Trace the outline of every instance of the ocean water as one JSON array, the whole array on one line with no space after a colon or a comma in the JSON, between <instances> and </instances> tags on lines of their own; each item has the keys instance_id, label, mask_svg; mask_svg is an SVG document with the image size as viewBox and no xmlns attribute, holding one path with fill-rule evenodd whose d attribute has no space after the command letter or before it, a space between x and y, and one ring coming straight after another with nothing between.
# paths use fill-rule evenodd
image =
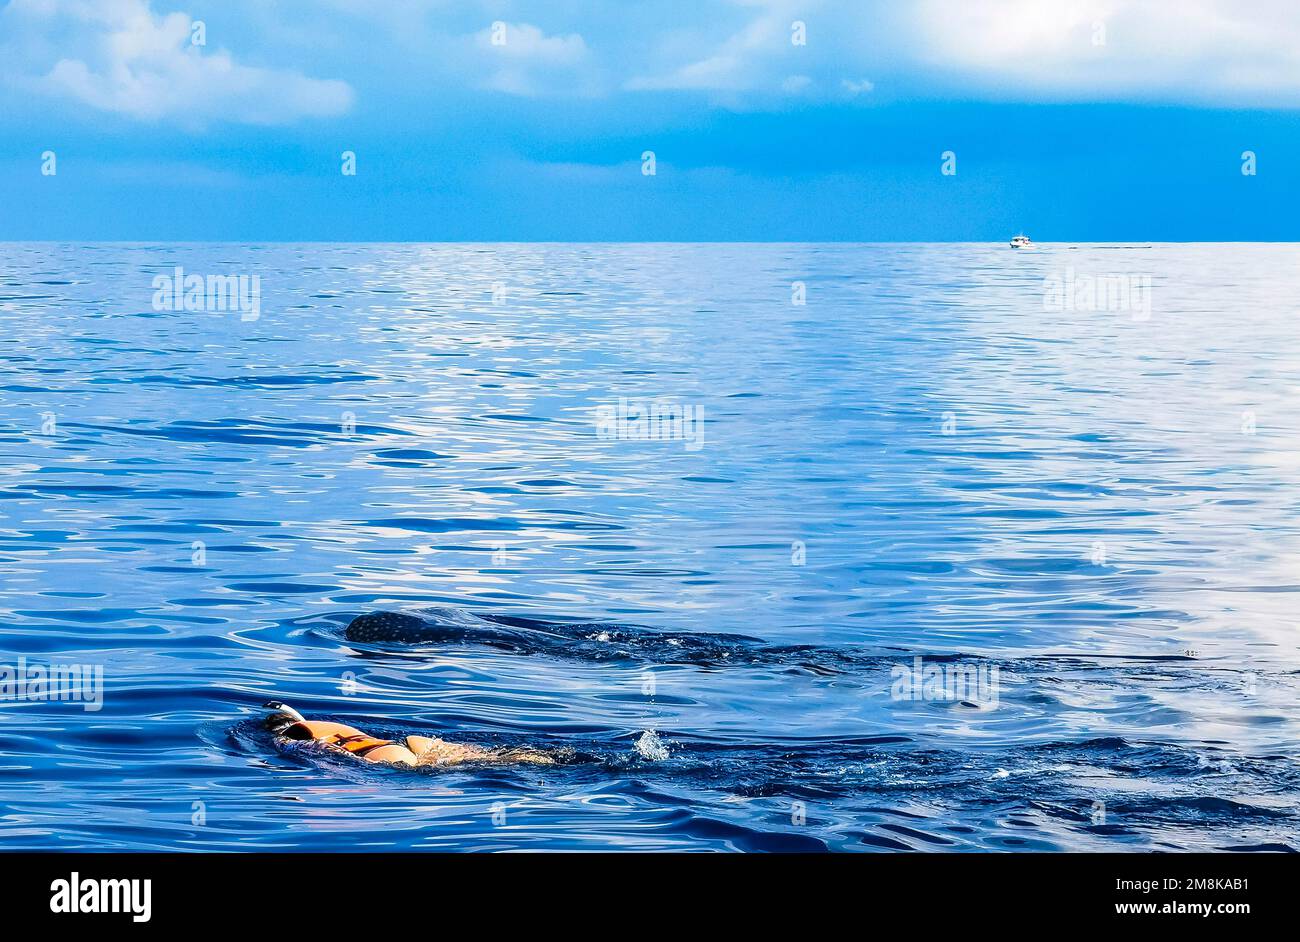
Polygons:
<instances>
[{"instance_id":1,"label":"ocean water","mask_svg":"<svg viewBox=\"0 0 1300 942\"><path fill-rule=\"evenodd\" d=\"M23 849L226 850L1108 850L1299 849L1300 434L1299 253L1294 245L1043 246L1020 253L1001 245L82 245L0 245L0 661L10 673L0 710L0 846ZM554 749L565 761L549 768L386 769L277 746L256 722L270 698L371 731ZM258 276L259 317L155 304L153 279L184 272ZM19 665L102 669L102 708L16 687ZM432 609L425 641L349 640L346 625L363 613ZM674 402L697 420L645 440L616 418L641 404ZM980 678L975 690L906 683L912 669Z\"/></svg>"}]
</instances>

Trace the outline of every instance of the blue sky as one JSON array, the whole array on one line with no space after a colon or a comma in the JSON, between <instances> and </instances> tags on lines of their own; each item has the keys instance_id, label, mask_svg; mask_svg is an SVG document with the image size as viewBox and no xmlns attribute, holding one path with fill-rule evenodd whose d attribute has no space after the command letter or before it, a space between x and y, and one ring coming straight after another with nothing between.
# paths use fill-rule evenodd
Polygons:
<instances>
[{"instance_id":1,"label":"blue sky","mask_svg":"<svg viewBox=\"0 0 1300 942\"><path fill-rule=\"evenodd\" d=\"M262 240L1001 240L1021 228L1040 241L1300 239L1300 4L1219 0L858 0L707 0L635 3L344 0L272 5L258 0L8 0L0 10L0 239ZM356 152L356 176L341 173L343 151ZM1257 174L1241 174L1243 151L1256 153ZM956 153L956 175L941 174L944 151ZM644 151L655 153L655 176L641 172ZM54 152L57 174L41 174L46 151Z\"/></svg>"}]
</instances>

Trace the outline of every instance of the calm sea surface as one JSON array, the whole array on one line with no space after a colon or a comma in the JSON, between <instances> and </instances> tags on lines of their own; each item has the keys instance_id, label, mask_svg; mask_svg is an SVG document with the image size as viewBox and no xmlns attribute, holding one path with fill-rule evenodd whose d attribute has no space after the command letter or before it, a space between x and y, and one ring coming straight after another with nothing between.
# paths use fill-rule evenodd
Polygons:
<instances>
[{"instance_id":1,"label":"calm sea surface","mask_svg":"<svg viewBox=\"0 0 1300 942\"><path fill-rule=\"evenodd\" d=\"M0 665L103 668L102 710L6 686L0 706L0 845L11 848L152 849L1116 850L1300 848L1300 407L1300 253L1294 245L1043 246L1021 253L1000 245L48 245L0 245ZM400 771L277 749L255 723L269 698L370 730L562 749L569 761L553 768ZM431 607L450 625L528 618L538 641L502 649L465 637L421 646L347 641L342 629L360 613ZM259 276L260 317L155 305L153 279L184 273ZM595 417L618 402L674 402L703 417L703 440L611 438ZM982 678L981 697L899 684L916 667ZM661 632L747 636L707 657Z\"/></svg>"}]
</instances>

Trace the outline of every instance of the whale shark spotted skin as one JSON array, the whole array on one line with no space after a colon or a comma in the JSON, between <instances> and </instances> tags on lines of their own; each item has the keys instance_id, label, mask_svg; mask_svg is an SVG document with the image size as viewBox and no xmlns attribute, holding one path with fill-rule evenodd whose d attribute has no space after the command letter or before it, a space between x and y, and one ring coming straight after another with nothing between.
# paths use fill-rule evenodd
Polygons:
<instances>
[{"instance_id":1,"label":"whale shark spotted skin","mask_svg":"<svg viewBox=\"0 0 1300 942\"><path fill-rule=\"evenodd\" d=\"M453 608L430 608L404 611L383 610L356 616L343 632L347 641L368 644L436 645L478 644L519 653L574 659L606 661L645 661L708 666L724 664L783 663L833 672L849 661L858 662L861 656L808 645L771 645L757 638L737 634L668 632L634 625L600 622L570 623L494 614L480 615Z\"/></svg>"},{"instance_id":2,"label":"whale shark spotted skin","mask_svg":"<svg viewBox=\"0 0 1300 942\"><path fill-rule=\"evenodd\" d=\"M493 643L519 643L523 640L518 633L493 622L460 610L439 608L416 611L380 611L356 616L347 627L344 635L348 640L362 642L391 642L409 644L429 644L463 642Z\"/></svg>"}]
</instances>

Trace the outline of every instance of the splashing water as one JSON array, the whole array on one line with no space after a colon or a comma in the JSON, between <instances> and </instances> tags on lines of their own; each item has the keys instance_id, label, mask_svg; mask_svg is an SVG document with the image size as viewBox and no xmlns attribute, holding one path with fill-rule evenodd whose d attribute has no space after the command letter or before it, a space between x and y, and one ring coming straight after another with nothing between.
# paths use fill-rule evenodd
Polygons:
<instances>
[{"instance_id":1,"label":"splashing water","mask_svg":"<svg viewBox=\"0 0 1300 942\"><path fill-rule=\"evenodd\" d=\"M663 761L669 758L669 748L654 730L645 730L637 740L634 748L639 756L650 761Z\"/></svg>"}]
</instances>

